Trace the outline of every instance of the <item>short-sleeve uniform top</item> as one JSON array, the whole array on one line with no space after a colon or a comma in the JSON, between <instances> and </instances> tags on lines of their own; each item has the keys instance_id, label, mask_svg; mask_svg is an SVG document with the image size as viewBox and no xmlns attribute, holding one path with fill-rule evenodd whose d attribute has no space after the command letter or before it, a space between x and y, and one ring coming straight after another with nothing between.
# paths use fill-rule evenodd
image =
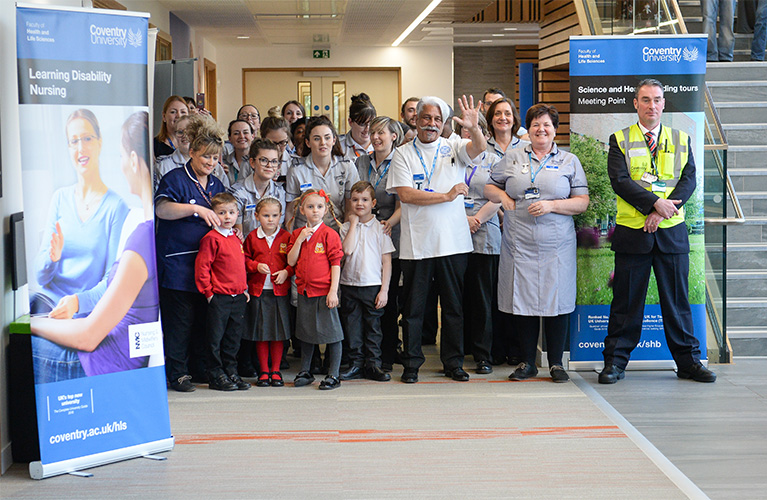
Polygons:
<instances>
[{"instance_id":1,"label":"short-sleeve uniform top","mask_svg":"<svg viewBox=\"0 0 767 500\"><path fill-rule=\"evenodd\" d=\"M264 197L272 197L278 199L282 207L282 212L280 220L281 225L284 221L286 205L286 199L285 190L274 181L270 180L263 197L259 194L252 175L244 179L239 181L232 186L229 190L233 195L237 201L239 212L237 223L242 225L243 233L245 237L260 226L256 216L256 207L259 201Z\"/></svg>"},{"instance_id":2,"label":"short-sleeve uniform top","mask_svg":"<svg viewBox=\"0 0 767 500\"><path fill-rule=\"evenodd\" d=\"M211 229L204 221L195 215L173 220L157 219L157 234L156 239L159 286L171 289L198 293L194 279L194 271L195 259L199 249L200 240ZM191 164L187 163L184 167L172 170L163 177L155 196L156 203L164 199L172 202L188 204L196 204L210 209L210 199L215 195L225 190L221 181L213 175L209 175L205 190L200 184L192 169Z\"/></svg>"},{"instance_id":3,"label":"short-sleeve uniform top","mask_svg":"<svg viewBox=\"0 0 767 500\"><path fill-rule=\"evenodd\" d=\"M470 232L464 209L464 197L460 194L453 201L425 206L401 203L401 216L400 259L417 260L472 252L473 248ZM429 190L440 193L446 193L455 185L464 182L465 169L458 160L459 153L466 164L472 161L467 157L465 145L468 141L457 136L448 139L442 138L427 144L422 143L418 138L396 149L392 161L387 183L387 192L396 193L396 187L409 187L424 191Z\"/></svg>"},{"instance_id":4,"label":"short-sleeve uniform top","mask_svg":"<svg viewBox=\"0 0 767 500\"><path fill-rule=\"evenodd\" d=\"M540 200L566 199L572 196L589 194L585 174L577 157L554 146L551 153L540 162L532 152L531 145L522 148L510 149L493 170L488 183L503 189L516 203L515 211L504 211L504 227L500 257L498 301L500 311L525 316L553 316L572 312L575 306L576 284L576 239L572 216L551 213L538 217L530 216L527 207L537 199L525 199L525 193L533 184L540 192Z\"/></svg>"},{"instance_id":5,"label":"short-sleeve uniform top","mask_svg":"<svg viewBox=\"0 0 767 500\"><path fill-rule=\"evenodd\" d=\"M369 182L374 186L376 197L376 217L380 222L388 219L392 216L396 209L396 202L400 199L396 194L387 192L386 187L394 151L392 151L385 160L376 166L375 162L374 153L363 155L356 159L356 165L360 180ZM399 258L399 252L398 252L401 228L399 224L392 228L391 239L396 249L391 258Z\"/></svg>"},{"instance_id":6,"label":"short-sleeve uniform top","mask_svg":"<svg viewBox=\"0 0 767 500\"><path fill-rule=\"evenodd\" d=\"M303 192L309 189L324 190L334 205L335 215L338 220L343 221L345 199L349 198L352 185L360 179L353 163L343 157L335 156L331 158L331 164L324 176L314 164L310 155L303 157L297 158L293 165L288 172L286 184L286 200L290 202L300 197ZM301 227L307 224L297 205L294 211L295 217L294 228ZM325 224L337 231L339 227L327 210L324 220Z\"/></svg>"},{"instance_id":7,"label":"short-sleeve uniform top","mask_svg":"<svg viewBox=\"0 0 767 500\"><path fill-rule=\"evenodd\" d=\"M468 195L464 200L466 216L474 216L489 201L484 194L484 187L490 177L491 169L500 159L495 153L490 153L486 151L469 163L465 164L464 181L470 189ZM473 253L491 255L496 255L500 254L501 238L500 223L496 212L486 223L482 224L476 232L471 234L473 245Z\"/></svg>"}]
</instances>

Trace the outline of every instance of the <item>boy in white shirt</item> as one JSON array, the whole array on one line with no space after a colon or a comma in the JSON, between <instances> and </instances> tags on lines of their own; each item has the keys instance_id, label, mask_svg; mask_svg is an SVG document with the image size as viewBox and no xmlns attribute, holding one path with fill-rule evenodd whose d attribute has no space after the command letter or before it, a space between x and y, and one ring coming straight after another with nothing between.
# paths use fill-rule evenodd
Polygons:
<instances>
[{"instance_id":1,"label":"boy in white shirt","mask_svg":"<svg viewBox=\"0 0 767 500\"><path fill-rule=\"evenodd\" d=\"M388 290L391 273L391 253L395 251L393 243L383 224L376 219L372 212L376 202L374 187L368 181L358 181L351 188L351 213L348 221L341 226L340 231L345 257L340 279L341 293L341 318L349 346L350 369L340 374L341 381L365 377L377 381L388 381L392 377L381 369L381 345L382 339L381 320L388 297Z\"/></svg>"}]
</instances>

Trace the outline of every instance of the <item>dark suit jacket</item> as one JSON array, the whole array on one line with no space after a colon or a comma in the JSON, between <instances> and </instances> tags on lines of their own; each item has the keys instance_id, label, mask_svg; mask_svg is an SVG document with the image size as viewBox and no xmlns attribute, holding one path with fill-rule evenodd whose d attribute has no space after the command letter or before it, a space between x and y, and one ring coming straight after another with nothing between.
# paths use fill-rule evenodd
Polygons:
<instances>
[{"instance_id":1,"label":"dark suit jacket","mask_svg":"<svg viewBox=\"0 0 767 500\"><path fill-rule=\"evenodd\" d=\"M659 229L654 233L647 233L642 229L633 229L620 225L616 226L612 240L612 250L621 253L641 254L651 252L656 242L660 251L666 253L689 253L689 243L686 224L681 223L671 228ZM624 154L619 147L614 133L609 139L608 172L612 187L616 194L633 206L642 214L649 215L653 210L653 206L658 196L640 185L631 179ZM668 198L673 199L681 199L683 205L694 192L696 186L695 165L689 137L688 140L688 161L682 170L681 175L676 187Z\"/></svg>"}]
</instances>

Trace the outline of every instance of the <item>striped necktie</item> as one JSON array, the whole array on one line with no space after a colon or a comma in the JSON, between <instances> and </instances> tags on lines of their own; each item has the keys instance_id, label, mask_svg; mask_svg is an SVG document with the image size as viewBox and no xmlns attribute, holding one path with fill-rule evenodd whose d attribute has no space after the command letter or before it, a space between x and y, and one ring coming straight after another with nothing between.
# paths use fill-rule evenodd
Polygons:
<instances>
[{"instance_id":1,"label":"striped necktie","mask_svg":"<svg viewBox=\"0 0 767 500\"><path fill-rule=\"evenodd\" d=\"M645 135L647 142L648 147L652 156L654 157L656 156L657 146L657 141L656 141L653 133L648 131Z\"/></svg>"}]
</instances>

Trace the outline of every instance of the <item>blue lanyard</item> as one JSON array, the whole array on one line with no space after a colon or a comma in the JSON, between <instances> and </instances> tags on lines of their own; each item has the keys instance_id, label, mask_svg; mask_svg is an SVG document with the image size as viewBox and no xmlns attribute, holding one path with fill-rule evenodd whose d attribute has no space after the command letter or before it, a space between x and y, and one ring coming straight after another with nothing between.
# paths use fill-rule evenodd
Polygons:
<instances>
[{"instance_id":1,"label":"blue lanyard","mask_svg":"<svg viewBox=\"0 0 767 500\"><path fill-rule=\"evenodd\" d=\"M170 144L171 148L176 149L175 145L174 145L172 140L169 135L167 138L167 139Z\"/></svg>"},{"instance_id":2,"label":"blue lanyard","mask_svg":"<svg viewBox=\"0 0 767 500\"><path fill-rule=\"evenodd\" d=\"M431 172L427 172L427 168L421 153L417 147L414 139L413 144L414 148L418 156L428 180L428 185L430 186L432 176L434 172L441 145L441 138L440 138L436 149L432 164Z\"/></svg>"},{"instance_id":3,"label":"blue lanyard","mask_svg":"<svg viewBox=\"0 0 767 500\"><path fill-rule=\"evenodd\" d=\"M379 175L376 169L376 174L378 174L378 179L374 186L374 190L377 190L377 188L383 178L387 174L390 164L391 160L387 159L381 163L386 165L382 173ZM372 179L373 167L374 158L372 153L371 156L371 163L369 167L368 178Z\"/></svg>"},{"instance_id":4,"label":"blue lanyard","mask_svg":"<svg viewBox=\"0 0 767 500\"><path fill-rule=\"evenodd\" d=\"M471 183L471 181L477 170L479 166L480 165L475 165L472 170L471 174L469 175L468 176L466 172L464 178L465 180L465 184L470 187ZM482 158L481 158L479 163L482 164L486 156L486 153L482 153ZM468 171L468 166L467 169Z\"/></svg>"},{"instance_id":5,"label":"blue lanyard","mask_svg":"<svg viewBox=\"0 0 767 500\"><path fill-rule=\"evenodd\" d=\"M544 159L539 165L538 169L533 174L532 163L532 154L528 153L530 165L531 184L535 184L535 179L540 171L544 168L547 163L553 156L552 154L548 154Z\"/></svg>"}]
</instances>

